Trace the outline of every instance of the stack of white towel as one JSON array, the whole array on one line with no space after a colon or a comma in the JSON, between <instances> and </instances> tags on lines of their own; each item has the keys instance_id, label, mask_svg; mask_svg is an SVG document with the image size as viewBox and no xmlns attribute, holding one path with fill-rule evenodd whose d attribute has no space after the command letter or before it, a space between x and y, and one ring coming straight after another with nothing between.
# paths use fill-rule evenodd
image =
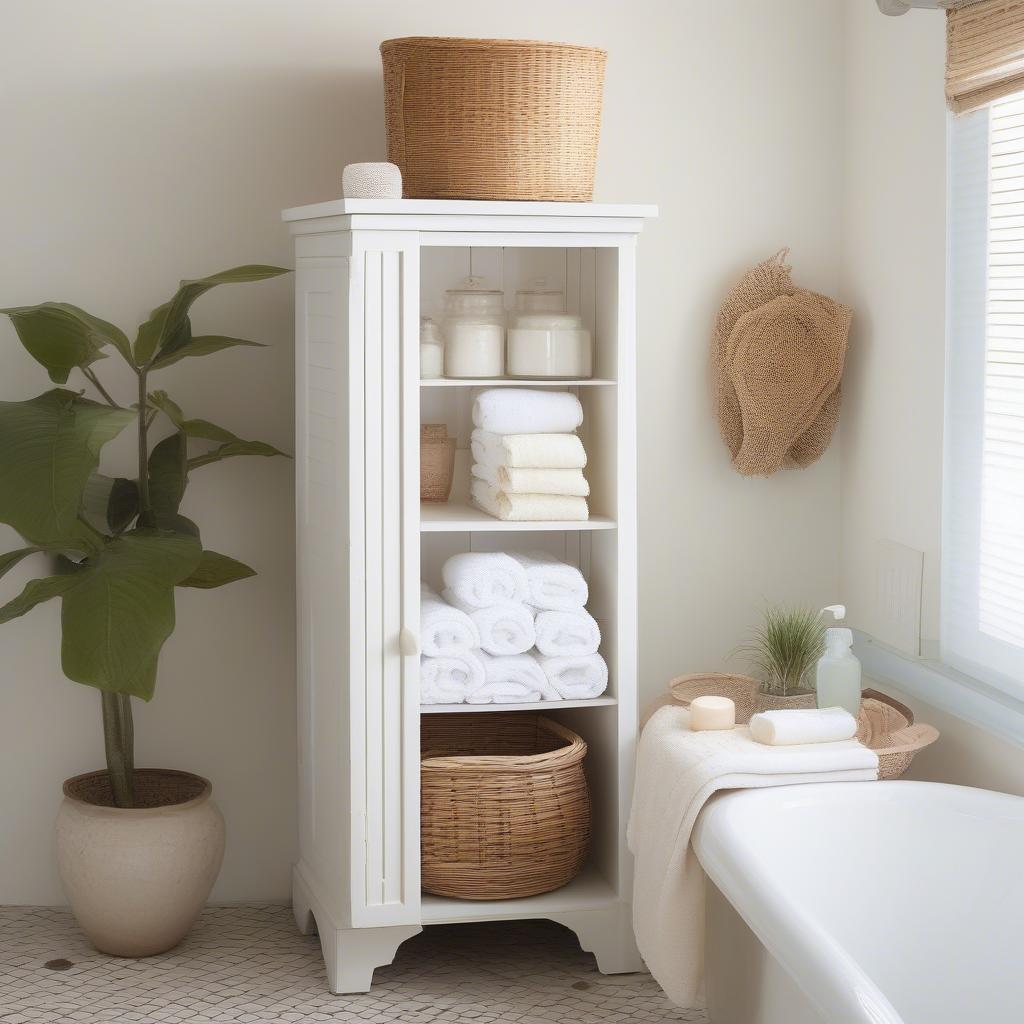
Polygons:
<instances>
[{"instance_id":1,"label":"stack of white towel","mask_svg":"<svg viewBox=\"0 0 1024 1024\"><path fill-rule=\"evenodd\" d=\"M588 460L580 437L573 432L582 424L583 412L578 396L568 392L499 388L482 392L474 402L471 447L473 457L471 495L474 505L498 519L513 521L587 521L589 486L582 472Z\"/></svg>"},{"instance_id":2,"label":"stack of white towel","mask_svg":"<svg viewBox=\"0 0 1024 1024\"><path fill-rule=\"evenodd\" d=\"M423 583L421 601L421 702L425 704L454 703L512 703L590 699L600 696L608 685L608 667L598 651L601 639L599 626L586 609L588 586L579 569L542 554L471 552L450 556L441 571L445 587L441 596Z\"/></svg>"}]
</instances>

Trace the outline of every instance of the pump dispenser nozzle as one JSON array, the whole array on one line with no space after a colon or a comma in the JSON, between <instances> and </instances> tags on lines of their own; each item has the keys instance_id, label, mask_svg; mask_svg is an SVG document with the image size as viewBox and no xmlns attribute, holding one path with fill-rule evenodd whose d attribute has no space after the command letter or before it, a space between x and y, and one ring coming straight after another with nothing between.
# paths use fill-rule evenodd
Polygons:
<instances>
[{"instance_id":1,"label":"pump dispenser nozzle","mask_svg":"<svg viewBox=\"0 0 1024 1024\"><path fill-rule=\"evenodd\" d=\"M845 605L839 604L824 607L819 612L819 617L827 612L832 614L834 620L837 621L842 620L846 614L846 609Z\"/></svg>"}]
</instances>

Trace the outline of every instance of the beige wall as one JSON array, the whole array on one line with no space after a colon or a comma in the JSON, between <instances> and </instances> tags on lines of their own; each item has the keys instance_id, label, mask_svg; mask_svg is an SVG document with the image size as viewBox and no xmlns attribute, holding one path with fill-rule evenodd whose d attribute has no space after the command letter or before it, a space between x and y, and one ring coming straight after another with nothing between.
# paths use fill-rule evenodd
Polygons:
<instances>
[{"instance_id":1,"label":"beige wall","mask_svg":"<svg viewBox=\"0 0 1024 1024\"><path fill-rule=\"evenodd\" d=\"M944 350L946 113L942 91L945 53L943 16L917 11L900 18L881 18L872 2L845 4L843 29L846 60L844 168L841 281L843 296L858 310L847 365L841 448L842 590L854 625L873 633L876 620L874 604L875 543L891 539L925 552L921 653L934 659L938 649ZM1024 749L980 727L885 686L943 734L939 741L916 758L908 777L984 787L1024 795Z\"/></svg>"},{"instance_id":2,"label":"beige wall","mask_svg":"<svg viewBox=\"0 0 1024 1024\"><path fill-rule=\"evenodd\" d=\"M937 652L944 352L946 115L943 93L945 20L939 13L916 11L899 18L882 17L873 2L844 4L845 91L841 275L843 296L856 310L845 376L842 433L842 582L852 624L870 633L878 632L875 602L875 546L879 540L891 540L925 552L921 650L932 657Z\"/></svg>"},{"instance_id":3,"label":"beige wall","mask_svg":"<svg viewBox=\"0 0 1024 1024\"><path fill-rule=\"evenodd\" d=\"M338 0L180 0L166 4L119 0L39 0L4 8L0 47L0 110L4 154L0 164L0 306L62 298L130 327L172 291L177 279L248 261L291 263L289 240L277 217L282 207L336 197L344 163L385 156L378 41L402 34L439 34L550 38L598 44L610 49L597 199L659 202L662 213L641 244L640 424L642 684L650 696L674 673L721 665L766 598L824 603L838 598L838 450L808 472L749 482L732 473L712 420L705 371L709 329L720 297L744 268L789 244L798 282L829 292L837 289L840 200L840 5L838 0L739 0L726 4L671 0L482 3L476 0L345 2ZM255 565L261 576L221 591L180 593L177 632L165 649L156 699L137 714L139 763L185 767L211 777L229 826L228 854L214 899L286 899L295 839L292 468L286 461L241 461L196 472L185 511L201 523L207 543ZM56 604L0 630L0 903L58 903L50 833L62 778L102 763L98 696L60 676ZM267 351L226 353L170 369L163 382L189 412L289 448L293 415L290 281L213 292L195 308L197 328L267 341ZM7 325L0 323L0 401L26 397L48 386ZM2 585L5 596L27 578L21 571Z\"/></svg>"}]
</instances>

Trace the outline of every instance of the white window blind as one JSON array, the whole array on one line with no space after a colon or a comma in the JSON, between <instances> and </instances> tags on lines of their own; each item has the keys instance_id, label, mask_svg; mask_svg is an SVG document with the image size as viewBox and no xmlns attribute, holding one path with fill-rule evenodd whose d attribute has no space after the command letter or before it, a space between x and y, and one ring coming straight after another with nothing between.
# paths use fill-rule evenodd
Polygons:
<instances>
[{"instance_id":1,"label":"white window blind","mask_svg":"<svg viewBox=\"0 0 1024 1024\"><path fill-rule=\"evenodd\" d=\"M1024 94L1019 93L951 122L949 139L948 296L948 331L943 536L942 649L945 662L1018 696L1024 696Z\"/></svg>"}]
</instances>

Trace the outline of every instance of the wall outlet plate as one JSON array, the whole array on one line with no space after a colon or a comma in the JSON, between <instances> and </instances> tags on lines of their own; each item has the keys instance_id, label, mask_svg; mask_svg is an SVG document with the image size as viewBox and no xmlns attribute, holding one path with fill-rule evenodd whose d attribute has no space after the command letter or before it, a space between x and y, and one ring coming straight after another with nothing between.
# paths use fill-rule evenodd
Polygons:
<instances>
[{"instance_id":1,"label":"wall outlet plate","mask_svg":"<svg viewBox=\"0 0 1024 1024\"><path fill-rule=\"evenodd\" d=\"M890 540L880 540L876 545L875 591L872 632L875 638L884 644L915 657L920 655L921 612L924 552Z\"/></svg>"}]
</instances>

